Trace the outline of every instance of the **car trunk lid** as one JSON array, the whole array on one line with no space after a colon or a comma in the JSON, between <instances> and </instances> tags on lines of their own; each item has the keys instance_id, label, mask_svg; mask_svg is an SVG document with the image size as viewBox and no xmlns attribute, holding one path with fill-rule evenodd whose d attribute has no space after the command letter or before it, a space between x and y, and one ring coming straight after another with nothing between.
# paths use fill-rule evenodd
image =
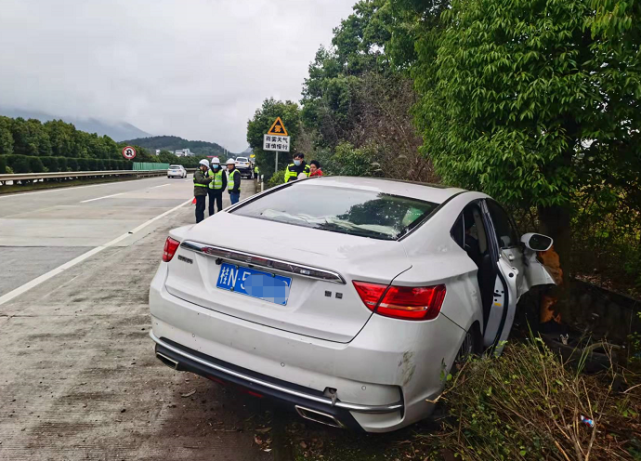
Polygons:
<instances>
[{"instance_id":1,"label":"car trunk lid","mask_svg":"<svg viewBox=\"0 0 641 461\"><path fill-rule=\"evenodd\" d=\"M170 264L166 287L171 294L200 306L252 322L307 336L341 342L349 342L364 327L372 312L363 304L352 284L352 280L365 280L377 283L389 283L400 273L411 267L399 242L378 240L223 213L219 213L187 232L177 255ZM292 279L286 303L282 304L217 287L222 270L229 270L229 264L243 269L248 268L268 274ZM186 263L184 259L192 260L192 264Z\"/></svg>"}]
</instances>

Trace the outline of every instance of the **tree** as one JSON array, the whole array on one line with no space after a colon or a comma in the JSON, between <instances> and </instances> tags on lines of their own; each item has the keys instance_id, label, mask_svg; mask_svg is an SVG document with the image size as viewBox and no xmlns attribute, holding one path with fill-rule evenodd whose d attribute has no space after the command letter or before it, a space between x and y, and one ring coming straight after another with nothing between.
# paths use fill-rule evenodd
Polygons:
<instances>
[{"instance_id":1,"label":"tree","mask_svg":"<svg viewBox=\"0 0 641 461\"><path fill-rule=\"evenodd\" d=\"M263 138L275 121L277 117L281 118L291 138L290 149L290 154L279 152L279 170L286 166L298 146L300 136L302 132L300 107L295 102L289 101L277 101L273 98L269 98L264 101L260 109L257 109L252 119L248 121L247 140L256 155L256 162L261 172L268 178L272 176L275 170L275 152L263 150Z\"/></svg>"},{"instance_id":2,"label":"tree","mask_svg":"<svg viewBox=\"0 0 641 461\"><path fill-rule=\"evenodd\" d=\"M7 155L13 153L13 148L14 142L13 137L11 131L12 124L12 120L8 117L0 116L0 155ZM0 170L0 174L5 171Z\"/></svg>"},{"instance_id":3,"label":"tree","mask_svg":"<svg viewBox=\"0 0 641 461\"><path fill-rule=\"evenodd\" d=\"M618 3L607 0L454 0L449 8L438 10L436 21L429 11L419 11L420 25L416 43L417 59L411 71L421 98L416 107L416 119L424 140L423 152L432 158L437 170L447 183L484 191L507 203L537 207L543 230L555 238L557 251L565 258L570 242L570 222L576 193L592 185L612 181L624 182L634 179L638 185L641 113L638 101L641 93L639 46L641 15L639 2ZM406 10L417 5L412 0L397 0L397 6Z\"/></svg>"}]
</instances>

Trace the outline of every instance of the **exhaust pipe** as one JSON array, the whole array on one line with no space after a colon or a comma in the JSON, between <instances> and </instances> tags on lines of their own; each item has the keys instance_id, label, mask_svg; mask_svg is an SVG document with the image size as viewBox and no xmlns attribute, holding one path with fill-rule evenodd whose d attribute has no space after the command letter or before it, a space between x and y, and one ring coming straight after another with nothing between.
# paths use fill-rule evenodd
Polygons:
<instances>
[{"instance_id":1,"label":"exhaust pipe","mask_svg":"<svg viewBox=\"0 0 641 461\"><path fill-rule=\"evenodd\" d=\"M318 423L332 427L339 428L345 428L345 426L337 419L332 415L326 413L296 405L295 408L297 412L302 418Z\"/></svg>"},{"instance_id":2,"label":"exhaust pipe","mask_svg":"<svg viewBox=\"0 0 641 461\"><path fill-rule=\"evenodd\" d=\"M167 366L175 370L179 370L178 369L179 362L161 353L156 351L156 357L163 363Z\"/></svg>"}]
</instances>

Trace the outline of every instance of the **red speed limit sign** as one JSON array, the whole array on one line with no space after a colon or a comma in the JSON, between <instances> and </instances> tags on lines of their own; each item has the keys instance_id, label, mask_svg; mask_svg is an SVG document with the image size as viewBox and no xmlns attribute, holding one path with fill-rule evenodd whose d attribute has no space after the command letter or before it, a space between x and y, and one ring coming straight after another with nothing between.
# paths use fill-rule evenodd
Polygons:
<instances>
[{"instance_id":1,"label":"red speed limit sign","mask_svg":"<svg viewBox=\"0 0 641 461\"><path fill-rule=\"evenodd\" d=\"M136 156L136 151L133 147L129 146L127 146L123 148L122 153L123 157L130 160L134 159Z\"/></svg>"}]
</instances>

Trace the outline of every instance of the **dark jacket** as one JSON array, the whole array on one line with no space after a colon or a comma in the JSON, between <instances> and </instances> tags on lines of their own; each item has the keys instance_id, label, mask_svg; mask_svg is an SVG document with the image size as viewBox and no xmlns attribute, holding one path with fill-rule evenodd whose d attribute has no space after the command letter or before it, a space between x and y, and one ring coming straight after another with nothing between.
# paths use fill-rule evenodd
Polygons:
<instances>
[{"instance_id":1,"label":"dark jacket","mask_svg":"<svg viewBox=\"0 0 641 461\"><path fill-rule=\"evenodd\" d=\"M193 179L194 184L201 184L206 187L198 186L194 185L194 197L201 196L206 196L208 193L208 184L213 180L209 177L208 172L203 172L200 168L195 171Z\"/></svg>"},{"instance_id":2,"label":"dark jacket","mask_svg":"<svg viewBox=\"0 0 641 461\"><path fill-rule=\"evenodd\" d=\"M230 193L233 192L240 192L241 182L241 173L236 169L235 168L232 172L228 172L231 177L233 173L233 183L230 182L228 185L228 190Z\"/></svg>"}]
</instances>

